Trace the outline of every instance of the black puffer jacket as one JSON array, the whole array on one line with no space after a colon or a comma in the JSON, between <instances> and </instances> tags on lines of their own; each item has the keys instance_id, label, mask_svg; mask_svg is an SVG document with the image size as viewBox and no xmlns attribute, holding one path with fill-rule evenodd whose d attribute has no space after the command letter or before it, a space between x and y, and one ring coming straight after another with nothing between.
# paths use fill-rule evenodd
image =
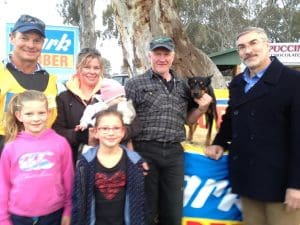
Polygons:
<instances>
[{"instance_id":1,"label":"black puffer jacket","mask_svg":"<svg viewBox=\"0 0 300 225\"><path fill-rule=\"evenodd\" d=\"M79 84L78 80L76 76L73 76L66 84L67 90L62 92L56 97L57 109L57 117L52 127L58 133L66 138L70 144L72 148L73 154L73 158L74 162L76 161L78 152L78 148L80 144L88 144L88 130L75 132L74 127L80 123L80 120L85 109L88 104L88 101L84 99L81 92L79 88ZM99 90L100 84L94 89L94 94L100 92Z\"/></svg>"}]
</instances>

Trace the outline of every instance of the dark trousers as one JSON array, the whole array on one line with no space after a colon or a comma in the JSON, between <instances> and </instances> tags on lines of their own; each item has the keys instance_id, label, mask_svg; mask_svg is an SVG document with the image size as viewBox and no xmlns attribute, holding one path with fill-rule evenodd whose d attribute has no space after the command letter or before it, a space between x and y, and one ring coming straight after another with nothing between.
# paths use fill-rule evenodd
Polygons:
<instances>
[{"instance_id":1,"label":"dark trousers","mask_svg":"<svg viewBox=\"0 0 300 225\"><path fill-rule=\"evenodd\" d=\"M62 217L63 209L58 210L50 214L44 216L34 217L28 217L11 214L11 220L13 225L60 225Z\"/></svg>"},{"instance_id":2,"label":"dark trousers","mask_svg":"<svg viewBox=\"0 0 300 225\"><path fill-rule=\"evenodd\" d=\"M152 141L145 141L141 142L134 142L134 148L147 162L149 166L149 172L147 176L145 176L145 188L148 211L146 216L148 225L152 225L156 224L163 225L181 225L182 216L183 196L184 165L183 153L183 149L180 143L164 143Z\"/></svg>"}]
</instances>

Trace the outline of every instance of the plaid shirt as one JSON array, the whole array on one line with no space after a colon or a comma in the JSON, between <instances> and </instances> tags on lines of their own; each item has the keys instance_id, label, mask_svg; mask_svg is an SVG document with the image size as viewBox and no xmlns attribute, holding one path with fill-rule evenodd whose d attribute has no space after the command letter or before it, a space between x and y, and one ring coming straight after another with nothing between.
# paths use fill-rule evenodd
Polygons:
<instances>
[{"instance_id":1,"label":"plaid shirt","mask_svg":"<svg viewBox=\"0 0 300 225\"><path fill-rule=\"evenodd\" d=\"M133 139L136 141L148 141L171 142L182 142L186 137L184 125L188 110L198 105L193 100L186 82L175 75L174 71L171 71L172 77L174 84L172 90L169 91L161 79L152 70L148 70L145 74L133 77L134 78L129 79L125 86L126 95L128 99L132 99L138 117L142 126L141 132Z\"/></svg>"}]
</instances>

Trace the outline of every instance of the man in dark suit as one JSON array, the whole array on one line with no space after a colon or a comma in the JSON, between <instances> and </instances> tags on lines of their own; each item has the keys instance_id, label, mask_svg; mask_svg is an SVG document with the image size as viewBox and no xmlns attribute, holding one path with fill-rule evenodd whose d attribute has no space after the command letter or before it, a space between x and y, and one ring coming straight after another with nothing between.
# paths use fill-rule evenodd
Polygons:
<instances>
[{"instance_id":1,"label":"man in dark suit","mask_svg":"<svg viewBox=\"0 0 300 225\"><path fill-rule=\"evenodd\" d=\"M232 191L240 195L242 200L245 225L300 225L300 219L300 89L300 73L285 66L275 57L269 57L269 45L267 35L262 28L250 27L242 31L238 36L236 42L240 58L246 66L245 71L234 78L229 87L230 95L229 104L223 119L222 125L211 146L205 148L205 153L210 157L217 160L222 156L224 148L229 150L229 166Z\"/></svg>"}]
</instances>

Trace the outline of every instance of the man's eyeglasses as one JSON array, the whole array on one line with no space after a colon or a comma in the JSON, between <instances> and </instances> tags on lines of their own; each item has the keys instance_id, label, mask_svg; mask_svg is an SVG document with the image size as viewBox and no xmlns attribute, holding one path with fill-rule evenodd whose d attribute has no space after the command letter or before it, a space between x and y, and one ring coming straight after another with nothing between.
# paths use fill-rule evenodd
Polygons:
<instances>
[{"instance_id":1,"label":"man's eyeglasses","mask_svg":"<svg viewBox=\"0 0 300 225\"><path fill-rule=\"evenodd\" d=\"M94 55L101 56L100 52L96 49L94 48L85 48L81 49L81 51L79 52L79 56L86 55L86 54L90 54Z\"/></svg>"},{"instance_id":2,"label":"man's eyeglasses","mask_svg":"<svg viewBox=\"0 0 300 225\"><path fill-rule=\"evenodd\" d=\"M98 127L98 129L97 127L98 131L102 132L103 134L107 134L111 132L113 133L117 133L121 132L121 131L123 127Z\"/></svg>"}]
</instances>

